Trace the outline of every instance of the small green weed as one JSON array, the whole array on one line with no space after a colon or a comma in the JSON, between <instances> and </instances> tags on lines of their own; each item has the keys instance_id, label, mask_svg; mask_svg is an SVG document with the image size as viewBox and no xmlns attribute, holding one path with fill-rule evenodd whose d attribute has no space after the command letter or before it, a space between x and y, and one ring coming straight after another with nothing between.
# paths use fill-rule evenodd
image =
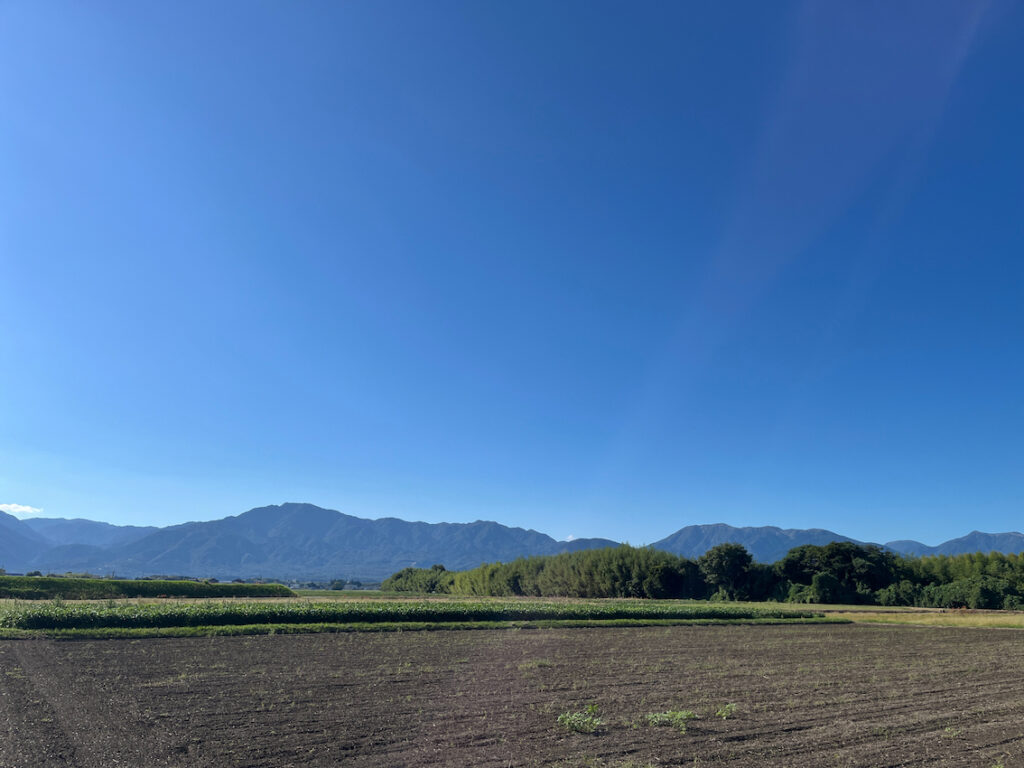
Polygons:
<instances>
[{"instance_id":1,"label":"small green weed","mask_svg":"<svg viewBox=\"0 0 1024 768\"><path fill-rule=\"evenodd\" d=\"M737 706L735 703L729 703L722 706L716 711L715 715L724 720L734 716Z\"/></svg>"},{"instance_id":2,"label":"small green weed","mask_svg":"<svg viewBox=\"0 0 1024 768\"><path fill-rule=\"evenodd\" d=\"M647 724L653 726L669 726L677 729L681 733L685 733L687 729L686 724L688 720L696 719L697 715L693 712L689 710L682 710L674 711L673 710L657 713L647 713L646 718Z\"/></svg>"},{"instance_id":3,"label":"small green weed","mask_svg":"<svg viewBox=\"0 0 1024 768\"><path fill-rule=\"evenodd\" d=\"M584 711L570 712L564 712L557 717L557 723L571 732L582 733L593 733L605 723L600 717L599 706L591 703Z\"/></svg>"}]
</instances>

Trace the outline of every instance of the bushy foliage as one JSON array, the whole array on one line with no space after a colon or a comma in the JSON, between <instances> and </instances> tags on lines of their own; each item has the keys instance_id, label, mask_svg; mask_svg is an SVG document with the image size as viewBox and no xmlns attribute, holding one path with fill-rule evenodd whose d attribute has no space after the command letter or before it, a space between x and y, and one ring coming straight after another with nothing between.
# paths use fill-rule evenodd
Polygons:
<instances>
[{"instance_id":1,"label":"bushy foliage","mask_svg":"<svg viewBox=\"0 0 1024 768\"><path fill-rule=\"evenodd\" d=\"M905 570L898 555L873 545L861 545L850 542L834 542L824 546L806 545L791 549L784 558L774 565L778 576L793 584L811 588L797 592L803 602L840 603L875 603L875 592L889 586L898 580Z\"/></svg>"},{"instance_id":2,"label":"bushy foliage","mask_svg":"<svg viewBox=\"0 0 1024 768\"><path fill-rule=\"evenodd\" d=\"M919 604L928 607L985 609L1001 609L1011 590L1009 581L988 576L976 576L965 579L958 579L946 584L936 584L925 586L921 591Z\"/></svg>"},{"instance_id":3,"label":"bushy foliage","mask_svg":"<svg viewBox=\"0 0 1024 768\"><path fill-rule=\"evenodd\" d=\"M912 606L920 604L921 594L921 586L905 579L897 583L893 583L879 590L876 594L877 602L884 606Z\"/></svg>"},{"instance_id":4,"label":"bushy foliage","mask_svg":"<svg viewBox=\"0 0 1024 768\"><path fill-rule=\"evenodd\" d=\"M906 561L914 580L920 583L946 584L958 580L984 576L1003 579L1013 584L1020 585L1024 584L1024 553L1006 554L996 552L984 553L979 552L953 556L945 555L929 556Z\"/></svg>"},{"instance_id":5,"label":"bushy foliage","mask_svg":"<svg viewBox=\"0 0 1024 768\"><path fill-rule=\"evenodd\" d=\"M588 550L556 555L520 558L508 563L490 563L471 570L451 573L436 566L432 569L404 569L385 581L381 588L387 591L425 593L449 593L454 595L607 598L704 598L708 589L695 562L657 550L623 545L618 547Z\"/></svg>"},{"instance_id":6,"label":"bushy foliage","mask_svg":"<svg viewBox=\"0 0 1024 768\"><path fill-rule=\"evenodd\" d=\"M698 562L648 548L620 547L517 559L509 563L493 563L453 574L436 565L431 569L403 569L384 583L384 590L462 595L609 598L691 598L717 601L746 600L772 600L799 603L910 605L938 607L1024 608L1024 556L995 553L915 558L903 557L875 545L837 542L822 546L808 545L797 547L772 566L753 562L749 553L739 544L724 544L711 548Z\"/></svg>"},{"instance_id":7,"label":"bushy foliage","mask_svg":"<svg viewBox=\"0 0 1024 768\"><path fill-rule=\"evenodd\" d=\"M408 592L420 594L449 594L456 574L446 570L443 565L435 565L429 569L421 569L409 567L397 572L383 582L381 586L382 591L401 592Z\"/></svg>"}]
</instances>

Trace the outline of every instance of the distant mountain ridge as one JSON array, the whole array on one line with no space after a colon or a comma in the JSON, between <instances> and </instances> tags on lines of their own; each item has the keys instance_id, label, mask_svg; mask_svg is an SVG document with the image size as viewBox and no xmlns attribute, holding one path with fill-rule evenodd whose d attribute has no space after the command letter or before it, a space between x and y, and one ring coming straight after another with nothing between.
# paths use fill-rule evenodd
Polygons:
<instances>
[{"instance_id":1,"label":"distant mountain ridge","mask_svg":"<svg viewBox=\"0 0 1024 768\"><path fill-rule=\"evenodd\" d=\"M242 514L208 522L194 522L162 528L121 527L90 521L33 518L22 522L10 516L10 528L18 538L19 545L0 549L0 564L8 570L77 571L134 576L156 574L202 575L223 578L268 576L277 578L330 579L342 577L369 579L382 578L408 565L428 567L438 562L453 570L475 567L484 562L513 559L527 554L548 554L617 545L607 539L577 539L563 543L537 531L514 528L487 521L430 524L390 518L368 520L307 504L287 504L256 508Z\"/></svg>"},{"instance_id":2,"label":"distant mountain ridge","mask_svg":"<svg viewBox=\"0 0 1024 768\"><path fill-rule=\"evenodd\" d=\"M993 534L980 532L975 530L965 536L950 540L936 546L929 546L913 540L894 541L886 544L888 548L901 553L915 556L936 555L953 555L997 551L1005 553L1017 553L1024 552L1024 534L1013 532Z\"/></svg>"},{"instance_id":3,"label":"distant mountain ridge","mask_svg":"<svg viewBox=\"0 0 1024 768\"><path fill-rule=\"evenodd\" d=\"M806 544L824 545L834 541L851 543L855 540L824 529L783 529L771 526L753 527L735 527L724 524L688 526L652 544L653 548L694 559L699 557L712 547L725 543L740 543L753 555L756 561L770 563L779 560L792 548Z\"/></svg>"},{"instance_id":4,"label":"distant mountain ridge","mask_svg":"<svg viewBox=\"0 0 1024 768\"><path fill-rule=\"evenodd\" d=\"M341 578L380 579L406 566L427 567L439 562L452 571L470 568L485 562L508 561L521 556L545 555L618 545L609 539L576 539L560 542L545 534L488 521L468 523L437 523L409 522L395 518L363 519L309 504L289 503L252 509L237 516L165 527L119 526L83 519L35 518L21 520L0 511L0 566L12 572L32 571L112 573L128 577L162 574L225 578L267 577L318 580ZM784 529L772 526L744 527L716 524L686 526L650 546L694 559L721 542L743 544L758 562L773 563L794 547L806 544L824 545L832 541L863 543L826 529ZM961 554L979 551L1024 552L1024 534L1013 532L991 534L976 531L933 547L911 540L888 542L885 547L906 555Z\"/></svg>"}]
</instances>

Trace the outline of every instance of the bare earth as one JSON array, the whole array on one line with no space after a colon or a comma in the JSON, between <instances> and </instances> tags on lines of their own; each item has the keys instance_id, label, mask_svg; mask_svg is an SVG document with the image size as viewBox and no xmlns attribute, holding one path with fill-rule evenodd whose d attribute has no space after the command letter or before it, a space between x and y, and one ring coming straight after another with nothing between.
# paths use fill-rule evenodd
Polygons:
<instances>
[{"instance_id":1,"label":"bare earth","mask_svg":"<svg viewBox=\"0 0 1024 768\"><path fill-rule=\"evenodd\" d=\"M0 641L0 766L6 768L149 766L474 766L792 766L1024 766L1024 633L1014 630L846 626L743 626L398 633L54 642L45 640ZM556 723L559 713L581 709L596 703L606 724L594 735L568 733ZM647 713L690 708L699 715L686 733L642 724ZM714 713L727 702L736 704L735 716L723 720Z\"/></svg>"}]
</instances>

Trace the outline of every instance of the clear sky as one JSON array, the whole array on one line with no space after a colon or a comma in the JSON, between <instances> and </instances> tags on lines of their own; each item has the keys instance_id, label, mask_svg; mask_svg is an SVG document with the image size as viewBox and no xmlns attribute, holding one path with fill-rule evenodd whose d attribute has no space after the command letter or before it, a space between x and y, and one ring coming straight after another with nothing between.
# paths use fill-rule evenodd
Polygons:
<instances>
[{"instance_id":1,"label":"clear sky","mask_svg":"<svg viewBox=\"0 0 1024 768\"><path fill-rule=\"evenodd\" d=\"M642 545L696 522L825 528L870 541L915 538L932 544L968 532L1024 529L1024 4L1009 2L480 2L7 2L0 8L0 509L139 525L211 519L282 501L307 501L360 516L455 522L491 519L564 537L602 536Z\"/></svg>"}]
</instances>

